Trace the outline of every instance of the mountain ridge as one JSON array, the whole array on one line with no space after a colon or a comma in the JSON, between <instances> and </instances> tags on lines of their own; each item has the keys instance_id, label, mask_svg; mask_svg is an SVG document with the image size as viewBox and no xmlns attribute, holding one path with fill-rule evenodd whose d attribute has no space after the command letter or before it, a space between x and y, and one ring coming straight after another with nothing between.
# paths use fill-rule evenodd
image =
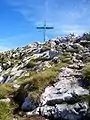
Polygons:
<instances>
[{"instance_id":1,"label":"mountain ridge","mask_svg":"<svg viewBox=\"0 0 90 120\"><path fill-rule=\"evenodd\" d=\"M24 119L23 118L23 110L27 117L31 115L37 115L37 114L45 117L49 119L53 118L58 118L72 120L76 120L81 119L87 115L88 117L89 103L89 89L90 81L89 83L90 75L89 68L90 60L90 33L88 32L89 33L85 33L81 36L75 36L74 34L70 34L65 37L59 37L49 40L44 43L40 43L36 42L32 45L28 45L24 47L15 49L8 51L0 53L0 102L4 102L9 104L12 100L16 104L13 109L14 109L15 114L19 114L19 118L16 119ZM82 98L84 101L84 98L87 98L88 102L87 103L86 99L82 105ZM18 107L19 111L15 112L16 107L18 104ZM20 118L20 116L20 111L22 115L22 117ZM81 110L77 111L76 108ZM65 116L64 114L65 110L66 112ZM70 106L68 105L71 104ZM32 111L35 110L34 112Z\"/></svg>"}]
</instances>

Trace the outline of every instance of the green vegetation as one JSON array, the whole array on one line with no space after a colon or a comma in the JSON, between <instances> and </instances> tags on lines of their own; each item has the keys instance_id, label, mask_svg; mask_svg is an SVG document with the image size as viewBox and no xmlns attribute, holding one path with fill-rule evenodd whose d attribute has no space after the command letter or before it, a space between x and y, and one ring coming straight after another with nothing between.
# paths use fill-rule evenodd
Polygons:
<instances>
[{"instance_id":1,"label":"green vegetation","mask_svg":"<svg viewBox=\"0 0 90 120\"><path fill-rule=\"evenodd\" d=\"M1 102L0 103L0 120L12 120L13 119L12 110L11 106L7 103Z\"/></svg>"},{"instance_id":2,"label":"green vegetation","mask_svg":"<svg viewBox=\"0 0 90 120\"><path fill-rule=\"evenodd\" d=\"M36 61L32 59L33 60L30 60L26 66L28 68L32 68L36 66L37 64L37 62Z\"/></svg>"},{"instance_id":3,"label":"green vegetation","mask_svg":"<svg viewBox=\"0 0 90 120\"><path fill-rule=\"evenodd\" d=\"M81 96L76 96L69 100L64 102L65 103L67 103L71 105L72 104L74 104L78 102L86 102L90 103L90 95L79 95Z\"/></svg>"},{"instance_id":4,"label":"green vegetation","mask_svg":"<svg viewBox=\"0 0 90 120\"><path fill-rule=\"evenodd\" d=\"M8 60L8 58L1 57L0 59L0 63L6 63Z\"/></svg>"},{"instance_id":5,"label":"green vegetation","mask_svg":"<svg viewBox=\"0 0 90 120\"><path fill-rule=\"evenodd\" d=\"M67 63L73 58L69 55L71 54L65 53L61 55L60 58L62 61L63 62Z\"/></svg>"},{"instance_id":6,"label":"green vegetation","mask_svg":"<svg viewBox=\"0 0 90 120\"><path fill-rule=\"evenodd\" d=\"M56 79L55 79L60 71L60 68L67 66L67 63L57 63L59 64L54 64L56 65L51 68L47 68L46 70L36 73L38 72L33 71L33 72L34 73L30 72L30 76L28 77L18 79L15 81L17 84L26 85L27 84L32 85L32 90L29 91L31 95L35 98L37 98L43 91L45 87L49 85L53 85L56 81Z\"/></svg>"},{"instance_id":7,"label":"green vegetation","mask_svg":"<svg viewBox=\"0 0 90 120\"><path fill-rule=\"evenodd\" d=\"M90 83L90 62L88 63L87 63L83 69L83 74L85 78L85 82L86 82Z\"/></svg>"},{"instance_id":8,"label":"green vegetation","mask_svg":"<svg viewBox=\"0 0 90 120\"><path fill-rule=\"evenodd\" d=\"M41 52L44 52L51 49L51 47L46 45L44 45L41 50Z\"/></svg>"},{"instance_id":9,"label":"green vegetation","mask_svg":"<svg viewBox=\"0 0 90 120\"><path fill-rule=\"evenodd\" d=\"M82 95L84 96L79 96L78 100L82 102L86 102L84 101L90 102L90 95Z\"/></svg>"},{"instance_id":10,"label":"green vegetation","mask_svg":"<svg viewBox=\"0 0 90 120\"><path fill-rule=\"evenodd\" d=\"M14 88L9 84L2 84L4 85L0 85L0 99L4 99L8 97L14 90Z\"/></svg>"},{"instance_id":11,"label":"green vegetation","mask_svg":"<svg viewBox=\"0 0 90 120\"><path fill-rule=\"evenodd\" d=\"M80 44L85 47L90 47L90 41L81 41ZM89 40L90 40L90 39L89 38Z\"/></svg>"}]
</instances>

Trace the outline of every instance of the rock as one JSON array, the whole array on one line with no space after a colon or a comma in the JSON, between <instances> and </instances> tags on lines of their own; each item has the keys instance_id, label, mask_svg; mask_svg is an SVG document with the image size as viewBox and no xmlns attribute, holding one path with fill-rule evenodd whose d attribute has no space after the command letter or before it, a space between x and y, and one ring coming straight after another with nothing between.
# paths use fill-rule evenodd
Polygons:
<instances>
[{"instance_id":1,"label":"rock","mask_svg":"<svg viewBox=\"0 0 90 120\"><path fill-rule=\"evenodd\" d=\"M16 53L11 56L16 59L19 57L19 53Z\"/></svg>"},{"instance_id":2,"label":"rock","mask_svg":"<svg viewBox=\"0 0 90 120\"><path fill-rule=\"evenodd\" d=\"M5 82L6 83L12 83L13 81L13 79L9 76L8 76Z\"/></svg>"},{"instance_id":3,"label":"rock","mask_svg":"<svg viewBox=\"0 0 90 120\"><path fill-rule=\"evenodd\" d=\"M3 63L2 65L2 69L5 70L6 70L10 67L9 66L7 63Z\"/></svg>"},{"instance_id":4,"label":"rock","mask_svg":"<svg viewBox=\"0 0 90 120\"><path fill-rule=\"evenodd\" d=\"M83 67L83 63L81 66L79 63L79 65L75 63L73 63L73 64L68 66L69 68L74 69L81 69Z\"/></svg>"},{"instance_id":5,"label":"rock","mask_svg":"<svg viewBox=\"0 0 90 120\"><path fill-rule=\"evenodd\" d=\"M51 60L55 63L59 63L60 62L60 58L59 57L55 57Z\"/></svg>"},{"instance_id":6,"label":"rock","mask_svg":"<svg viewBox=\"0 0 90 120\"><path fill-rule=\"evenodd\" d=\"M83 60L83 62L90 62L90 52L86 52L82 54Z\"/></svg>"},{"instance_id":7,"label":"rock","mask_svg":"<svg viewBox=\"0 0 90 120\"><path fill-rule=\"evenodd\" d=\"M48 68L52 67L47 60L46 62L45 60L43 68L44 67Z\"/></svg>"},{"instance_id":8,"label":"rock","mask_svg":"<svg viewBox=\"0 0 90 120\"><path fill-rule=\"evenodd\" d=\"M1 85L4 81L4 77L2 76L0 76L0 83Z\"/></svg>"},{"instance_id":9,"label":"rock","mask_svg":"<svg viewBox=\"0 0 90 120\"><path fill-rule=\"evenodd\" d=\"M37 62L39 63L35 66L35 70L38 72L40 72L42 69L42 71L46 69L47 68L51 68L52 67L49 61L46 61L42 62Z\"/></svg>"},{"instance_id":10,"label":"rock","mask_svg":"<svg viewBox=\"0 0 90 120\"><path fill-rule=\"evenodd\" d=\"M67 120L76 120L80 119L86 115L88 107L88 105L85 101L84 103L77 103L72 105L64 104L58 104L57 106L57 104L54 106L49 106L45 105L45 106L40 108L41 110L42 117L43 116L47 116L49 118L53 118L51 117L55 118L59 118Z\"/></svg>"},{"instance_id":11,"label":"rock","mask_svg":"<svg viewBox=\"0 0 90 120\"><path fill-rule=\"evenodd\" d=\"M21 107L22 110L25 111L32 111L35 107L33 102L31 98L27 96L24 101Z\"/></svg>"},{"instance_id":12,"label":"rock","mask_svg":"<svg viewBox=\"0 0 90 120\"><path fill-rule=\"evenodd\" d=\"M60 82L55 83L54 86L49 87L49 85L45 90L45 91L42 95L40 100L41 102L41 111L42 115L51 116L53 113L53 116L58 118L59 117L64 118L62 119L73 120L77 120L81 118L81 117L85 115L88 108L88 103L84 102L86 103L79 103L77 100L78 97L81 96L85 95L89 95L89 91L79 86L78 81L78 80L80 77L80 75L78 76L79 78L77 78L75 74L75 70L68 68L63 68L62 67L61 72L58 77L59 81ZM73 109L77 107L81 109L78 111L74 110L76 109ZM64 104L66 101L66 103L70 103L73 105ZM57 113L54 112L57 111ZM57 108L56 106L57 104Z\"/></svg>"},{"instance_id":13,"label":"rock","mask_svg":"<svg viewBox=\"0 0 90 120\"><path fill-rule=\"evenodd\" d=\"M90 119L90 106L88 109L85 117L89 119L85 119L88 120Z\"/></svg>"},{"instance_id":14,"label":"rock","mask_svg":"<svg viewBox=\"0 0 90 120\"><path fill-rule=\"evenodd\" d=\"M77 60L82 60L83 58L83 56L79 54L77 54L76 57Z\"/></svg>"},{"instance_id":15,"label":"rock","mask_svg":"<svg viewBox=\"0 0 90 120\"><path fill-rule=\"evenodd\" d=\"M13 82L16 77L20 77L24 71L25 70L18 70L16 69L10 72L12 73L9 75L13 76L13 78L12 76Z\"/></svg>"},{"instance_id":16,"label":"rock","mask_svg":"<svg viewBox=\"0 0 90 120\"><path fill-rule=\"evenodd\" d=\"M20 67L16 64L12 69L11 72L12 74L18 70L19 68Z\"/></svg>"},{"instance_id":17,"label":"rock","mask_svg":"<svg viewBox=\"0 0 90 120\"><path fill-rule=\"evenodd\" d=\"M53 86L49 87L46 88L44 93L42 94L41 98L41 102L43 105L50 101L51 102L53 103L51 104L57 104L59 100L60 103L63 102L68 98L69 100L74 97L73 96L72 94L74 93L74 94L79 96L80 95L88 95L89 93L89 91L82 88L83 87L78 86L78 83L77 78L76 78L73 76L74 74L73 70L68 68L64 69L62 69L64 70L60 73L59 78L60 81L56 83L55 84L53 88Z\"/></svg>"},{"instance_id":18,"label":"rock","mask_svg":"<svg viewBox=\"0 0 90 120\"><path fill-rule=\"evenodd\" d=\"M0 72L2 72L2 67L0 65Z\"/></svg>"},{"instance_id":19,"label":"rock","mask_svg":"<svg viewBox=\"0 0 90 120\"><path fill-rule=\"evenodd\" d=\"M38 42L34 42L33 44L33 48L38 48L39 44Z\"/></svg>"},{"instance_id":20,"label":"rock","mask_svg":"<svg viewBox=\"0 0 90 120\"><path fill-rule=\"evenodd\" d=\"M43 59L52 59L58 55L58 51L51 49L53 50L49 50L43 53Z\"/></svg>"},{"instance_id":21,"label":"rock","mask_svg":"<svg viewBox=\"0 0 90 120\"><path fill-rule=\"evenodd\" d=\"M8 99L0 99L0 102L10 103L11 99L10 101L10 98L6 98Z\"/></svg>"},{"instance_id":22,"label":"rock","mask_svg":"<svg viewBox=\"0 0 90 120\"><path fill-rule=\"evenodd\" d=\"M51 48L54 49L55 49L55 45L56 46L55 40L51 40Z\"/></svg>"},{"instance_id":23,"label":"rock","mask_svg":"<svg viewBox=\"0 0 90 120\"><path fill-rule=\"evenodd\" d=\"M21 88L19 87L21 86L17 84L13 84L13 87L17 89Z\"/></svg>"},{"instance_id":24,"label":"rock","mask_svg":"<svg viewBox=\"0 0 90 120\"><path fill-rule=\"evenodd\" d=\"M90 62L90 33L86 33L82 35L84 36L77 36L74 34L70 34L64 37L59 37L48 41L43 43L36 42L32 45L27 45L24 47L15 49L1 53L0 54L0 84L8 83L12 83L13 87L17 89L17 91L15 91L14 100L19 104L19 108L22 108L23 111L29 111L26 116L37 114L39 114L43 116L47 116L51 119L60 117L62 119L66 119L75 120L82 119L82 116L89 116L90 109L89 111L88 106L88 104L85 99L83 103L82 103L80 99L81 98L87 96L88 98L90 90L89 92L89 90L82 87L85 83L81 80L83 79L82 73L81 72L84 66L87 62ZM49 86L45 88L45 92L41 95L40 100L40 104L36 111L35 107L35 104L31 98L26 96L28 95L27 91L31 91L33 89L33 85L31 81L28 81L30 76L30 80L32 80L34 75L33 74L37 72L40 72L55 65L60 62L61 62L69 64L68 67L63 68L61 69L59 75L55 77L58 82L57 82L51 86ZM18 85L13 83L16 78L16 83L18 79L24 79L25 77L26 81L24 80L22 85ZM82 85L80 85L81 83L79 82L82 82ZM58 70L54 72L56 72L59 70L55 69L56 70ZM64 57L62 57L63 54ZM61 55L61 59L60 58Z\"/></svg>"},{"instance_id":25,"label":"rock","mask_svg":"<svg viewBox=\"0 0 90 120\"><path fill-rule=\"evenodd\" d=\"M2 75L4 76L0 76L0 82L1 84L8 83L6 81L12 80L10 79L9 78L7 74Z\"/></svg>"},{"instance_id":26,"label":"rock","mask_svg":"<svg viewBox=\"0 0 90 120\"><path fill-rule=\"evenodd\" d=\"M18 118L13 118L13 120L18 120Z\"/></svg>"}]
</instances>

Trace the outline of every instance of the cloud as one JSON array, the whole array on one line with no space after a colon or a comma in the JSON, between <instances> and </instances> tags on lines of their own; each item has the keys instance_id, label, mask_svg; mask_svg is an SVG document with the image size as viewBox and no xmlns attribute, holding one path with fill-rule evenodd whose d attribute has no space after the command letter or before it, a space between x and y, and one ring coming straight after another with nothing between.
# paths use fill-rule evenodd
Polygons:
<instances>
[{"instance_id":1,"label":"cloud","mask_svg":"<svg viewBox=\"0 0 90 120\"><path fill-rule=\"evenodd\" d=\"M87 31L84 30L86 29L81 26L77 25L63 25L61 28L63 32L67 34L70 33L76 33L81 34Z\"/></svg>"},{"instance_id":2,"label":"cloud","mask_svg":"<svg viewBox=\"0 0 90 120\"><path fill-rule=\"evenodd\" d=\"M80 17L80 15L81 17L83 13L81 12L85 9L84 8L88 8L84 6L82 9L82 6L79 6L80 5L75 6L74 7L73 10L71 10L66 11L64 7L64 9L62 9L59 7L58 7L60 4L60 2L58 6L58 2L54 0L53 1L51 0L47 0L49 1L45 0L46 1L41 0L33 1L35 0L24 0L26 1L22 0L23 1L19 0L12 0L14 1L10 0L7 0L9 3L13 8L15 10L19 12L25 17L26 17L27 20L30 20L30 18L34 18L33 19L37 18L36 21L39 17L40 20L45 19L45 16L47 20L51 20L52 18L56 19L54 17L60 18L61 17L68 17L76 19ZM79 11L78 9L78 12L77 10L74 11L75 8L76 10L77 9L77 6L78 6Z\"/></svg>"},{"instance_id":3,"label":"cloud","mask_svg":"<svg viewBox=\"0 0 90 120\"><path fill-rule=\"evenodd\" d=\"M44 9L44 4L45 6L44 2L39 2L43 0L36 0L38 1L30 0L12 0L14 1L10 0L7 0L7 2L11 7L12 5L13 10L16 11L17 11L23 15L27 21L31 21L32 22L36 20L36 17L38 19L42 17L43 16L44 18L43 14L44 15L43 13Z\"/></svg>"},{"instance_id":4,"label":"cloud","mask_svg":"<svg viewBox=\"0 0 90 120\"><path fill-rule=\"evenodd\" d=\"M41 25L43 25L43 23L46 19L48 25L50 25L54 26L54 29L53 34L59 34L61 32L65 33L74 32L81 33L88 30L88 28L87 24L90 25L90 19L89 4L90 6L89 0L83 0L77 1L77 0L72 3L72 1L70 2L66 2L62 0L61 1L59 0L44 0L46 1L40 0L35 1L33 0L7 0L10 5L12 6L13 10L15 10L17 11L24 16L27 21L32 22L34 26ZM69 8L69 10L67 6L71 7ZM86 25L86 27L83 26Z\"/></svg>"}]
</instances>

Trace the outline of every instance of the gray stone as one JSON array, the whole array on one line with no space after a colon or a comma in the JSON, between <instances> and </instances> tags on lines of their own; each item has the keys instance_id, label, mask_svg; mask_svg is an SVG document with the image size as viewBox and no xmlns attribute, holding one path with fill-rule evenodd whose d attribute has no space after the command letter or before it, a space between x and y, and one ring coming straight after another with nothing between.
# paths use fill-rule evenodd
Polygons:
<instances>
[{"instance_id":1,"label":"gray stone","mask_svg":"<svg viewBox=\"0 0 90 120\"><path fill-rule=\"evenodd\" d=\"M10 103L11 99L10 101L10 98L5 98L7 99L0 99L0 102Z\"/></svg>"},{"instance_id":2,"label":"gray stone","mask_svg":"<svg viewBox=\"0 0 90 120\"><path fill-rule=\"evenodd\" d=\"M0 76L0 83L1 85L4 81L4 77L2 76Z\"/></svg>"},{"instance_id":3,"label":"gray stone","mask_svg":"<svg viewBox=\"0 0 90 120\"><path fill-rule=\"evenodd\" d=\"M85 117L88 107L88 103L84 102L85 103L77 103L72 105L64 104L58 104L57 106L57 104L54 106L46 106L48 105L43 106L40 108L42 116L46 116L50 117L52 114L54 117L55 118L62 118L66 120L76 120L81 119L84 115ZM38 107L36 113L40 113L39 112L38 108L39 109ZM83 111L82 113L81 115L81 111Z\"/></svg>"},{"instance_id":4,"label":"gray stone","mask_svg":"<svg viewBox=\"0 0 90 120\"><path fill-rule=\"evenodd\" d=\"M0 72L2 72L2 67L0 65Z\"/></svg>"},{"instance_id":5,"label":"gray stone","mask_svg":"<svg viewBox=\"0 0 90 120\"><path fill-rule=\"evenodd\" d=\"M58 51L51 49L53 50L49 50L43 53L43 59L52 59L58 55Z\"/></svg>"},{"instance_id":6,"label":"gray stone","mask_svg":"<svg viewBox=\"0 0 90 120\"><path fill-rule=\"evenodd\" d=\"M41 111L42 115L52 116L51 115L51 110L53 114L56 118L60 117L64 119L73 120L77 120L81 118L82 118L82 116L86 115L87 110L88 108L88 104L87 102L81 103L74 103L77 102L76 99L77 97L85 95L89 95L89 91L79 86L78 81L78 79L75 74L75 70L68 68L63 68L62 67L61 72L58 77L59 79L59 81L52 86L49 87L49 85L45 90L45 91L42 95L40 100L42 105L41 107ZM73 102L73 104L72 105L64 104L64 102L68 103L69 102ZM76 109L80 109L79 110L77 113ZM58 111L56 114L55 111ZM79 75L78 77L80 77Z\"/></svg>"},{"instance_id":7,"label":"gray stone","mask_svg":"<svg viewBox=\"0 0 90 120\"><path fill-rule=\"evenodd\" d=\"M25 111L32 111L35 107L33 102L31 98L27 96L24 101L21 107L22 110Z\"/></svg>"}]
</instances>

